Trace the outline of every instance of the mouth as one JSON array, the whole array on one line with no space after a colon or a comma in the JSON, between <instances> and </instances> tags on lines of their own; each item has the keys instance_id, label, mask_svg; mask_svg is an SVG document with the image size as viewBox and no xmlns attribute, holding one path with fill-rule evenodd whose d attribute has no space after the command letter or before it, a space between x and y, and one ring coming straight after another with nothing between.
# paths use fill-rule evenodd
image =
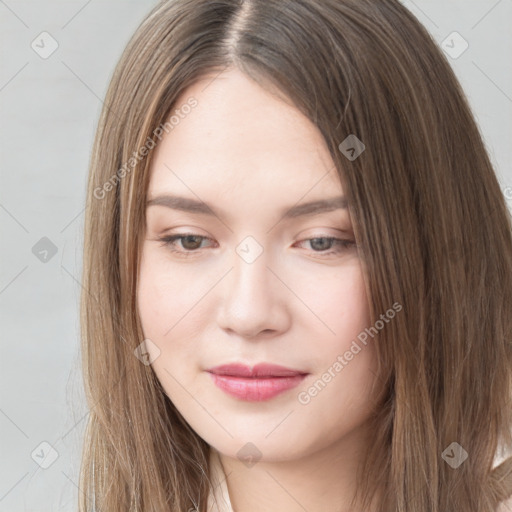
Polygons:
<instances>
[{"instance_id":1,"label":"mouth","mask_svg":"<svg viewBox=\"0 0 512 512\"><path fill-rule=\"evenodd\" d=\"M303 371L266 363L261 363L251 367L240 363L235 363L215 367L207 370L216 385L222 390L228 394L242 400L249 401L261 401L268 400L300 384L309 373Z\"/></svg>"}]
</instances>

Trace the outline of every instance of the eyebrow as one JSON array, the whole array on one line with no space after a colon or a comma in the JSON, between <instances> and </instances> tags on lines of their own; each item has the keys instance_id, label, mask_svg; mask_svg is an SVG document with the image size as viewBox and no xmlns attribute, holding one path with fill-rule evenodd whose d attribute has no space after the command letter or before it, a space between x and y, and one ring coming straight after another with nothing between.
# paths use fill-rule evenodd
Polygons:
<instances>
[{"instance_id":1,"label":"eyebrow","mask_svg":"<svg viewBox=\"0 0 512 512\"><path fill-rule=\"evenodd\" d=\"M297 204L287 209L282 212L282 219L288 219L333 211L347 208L347 199L343 196L339 196L326 199L317 200L305 203ZM146 207L158 205L173 209L196 214L201 214L219 216L214 209L210 207L207 203L190 198L167 195L160 195L150 199L146 203Z\"/></svg>"}]
</instances>

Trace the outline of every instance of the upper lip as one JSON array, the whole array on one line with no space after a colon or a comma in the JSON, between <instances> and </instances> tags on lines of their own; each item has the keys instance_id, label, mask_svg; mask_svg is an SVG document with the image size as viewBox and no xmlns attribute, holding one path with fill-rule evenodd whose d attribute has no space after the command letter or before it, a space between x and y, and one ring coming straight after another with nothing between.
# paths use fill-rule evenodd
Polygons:
<instances>
[{"instance_id":1,"label":"upper lip","mask_svg":"<svg viewBox=\"0 0 512 512\"><path fill-rule=\"evenodd\" d=\"M269 363L260 363L253 366L252 367L241 363L233 363L216 366L207 370L207 371L214 374L221 375L241 377L251 378L258 377L288 377L307 374L307 372Z\"/></svg>"}]
</instances>

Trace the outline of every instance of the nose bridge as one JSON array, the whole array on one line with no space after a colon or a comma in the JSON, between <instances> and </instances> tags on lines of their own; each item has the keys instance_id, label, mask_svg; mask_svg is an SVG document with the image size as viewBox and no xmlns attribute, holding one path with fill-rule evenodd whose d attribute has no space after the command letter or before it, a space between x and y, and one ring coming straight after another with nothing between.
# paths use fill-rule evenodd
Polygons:
<instances>
[{"instance_id":1,"label":"nose bridge","mask_svg":"<svg viewBox=\"0 0 512 512\"><path fill-rule=\"evenodd\" d=\"M220 321L221 326L236 331L245 336L253 336L264 330L279 330L284 328L287 316L285 298L274 275L267 267L272 268L271 251L264 250L263 246L251 237L246 237L237 247L231 261L233 269L226 278L223 291Z\"/></svg>"},{"instance_id":2,"label":"nose bridge","mask_svg":"<svg viewBox=\"0 0 512 512\"><path fill-rule=\"evenodd\" d=\"M265 250L262 245L253 238L249 236L244 239L236 248L233 258L233 271L230 277L230 297L237 301L240 307L261 308L262 305L272 302L270 295L271 293L269 281L270 272L266 266L271 266L270 256L270 251Z\"/></svg>"}]
</instances>

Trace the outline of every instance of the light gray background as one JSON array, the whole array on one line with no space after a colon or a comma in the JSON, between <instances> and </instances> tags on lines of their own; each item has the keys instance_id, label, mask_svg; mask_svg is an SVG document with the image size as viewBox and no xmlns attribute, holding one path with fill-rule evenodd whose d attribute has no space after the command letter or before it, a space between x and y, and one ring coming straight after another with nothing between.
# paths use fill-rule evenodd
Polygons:
<instances>
[{"instance_id":1,"label":"light gray background","mask_svg":"<svg viewBox=\"0 0 512 512\"><path fill-rule=\"evenodd\" d=\"M114 66L130 36L156 0L135 0L44 1L0 0L0 124L1 156L0 217L1 234L0 301L2 323L0 389L0 512L42 511L76 511L81 442L87 414L83 396L79 362L79 337L78 301L81 288L81 245L86 177L92 141L103 98ZM452 45L457 50L460 43L447 37L455 30L468 42L469 48L457 58L448 57L466 92L495 167L504 193L512 206L511 141L512 137L512 34L509 29L512 19L512 0L403 0L405 4L431 32L440 45ZM58 49L45 60L30 47L33 41L41 46L40 33L47 31L58 43ZM43 263L31 249L43 237L50 239L58 252ZM48 447L41 442L48 442L59 456L46 470L35 462L48 456Z\"/></svg>"}]
</instances>

